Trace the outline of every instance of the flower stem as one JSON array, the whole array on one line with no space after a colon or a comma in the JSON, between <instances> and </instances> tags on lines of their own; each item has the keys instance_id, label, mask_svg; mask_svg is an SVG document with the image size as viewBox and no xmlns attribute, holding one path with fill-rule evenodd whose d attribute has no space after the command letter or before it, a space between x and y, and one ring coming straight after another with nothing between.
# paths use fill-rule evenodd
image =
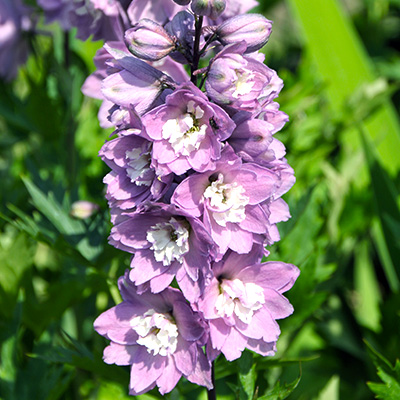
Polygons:
<instances>
[{"instance_id":1,"label":"flower stem","mask_svg":"<svg viewBox=\"0 0 400 400\"><path fill-rule=\"evenodd\" d=\"M209 390L208 389L207 395L208 393L208 400L216 400L216 396L215 381L215 373L214 366L214 362L213 360L211 367L211 380L212 378L213 389Z\"/></svg>"},{"instance_id":2,"label":"flower stem","mask_svg":"<svg viewBox=\"0 0 400 400\"><path fill-rule=\"evenodd\" d=\"M214 33L209 37L203 47L200 51L200 56L202 56L205 52L210 44L216 39L217 35Z\"/></svg>"},{"instance_id":3,"label":"flower stem","mask_svg":"<svg viewBox=\"0 0 400 400\"><path fill-rule=\"evenodd\" d=\"M191 67L191 82L196 85L197 85L197 76L194 75L194 72L198 69L200 57L200 42L201 32L203 21L203 16L199 16L195 24L195 39L193 53L193 61Z\"/></svg>"}]
</instances>

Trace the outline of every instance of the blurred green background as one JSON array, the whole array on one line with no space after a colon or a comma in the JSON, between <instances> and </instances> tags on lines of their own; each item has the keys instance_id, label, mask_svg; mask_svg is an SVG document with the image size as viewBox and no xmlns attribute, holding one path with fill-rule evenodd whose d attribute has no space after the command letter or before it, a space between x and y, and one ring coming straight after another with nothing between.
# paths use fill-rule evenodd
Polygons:
<instances>
[{"instance_id":1,"label":"blurred green background","mask_svg":"<svg viewBox=\"0 0 400 400\"><path fill-rule=\"evenodd\" d=\"M293 263L301 268L301 276L287 295L295 308L295 314L280 323L282 332L276 357L266 359L246 351L240 360L228 364L221 356L216 363L217 399L363 400L376 398L390 400L400 399L400 244L399 178L400 164L400 0L261 0L258 11L274 21L273 34L264 50L267 65L276 70L286 84L278 101L291 120L278 135L287 148L287 157L296 174L297 183L285 197L290 206L293 219L279 226L282 240L271 248L270 259ZM33 54L14 82L0 85L0 398L6 400L100 399L128 399L129 368L105 365L100 358L107 341L94 332L91 324L99 314L121 300L115 282L129 265L129 256L106 244L110 226L102 179L108 170L96 154L111 132L100 129L97 120L98 101L82 97L80 88L87 75L95 69L91 58L102 44L75 40L73 31L67 39L56 25L42 27L52 35L33 37ZM165 399L206 399L206 391L182 380ZM92 216L82 220L71 215L72 203L86 199L100 206ZM162 397L156 390L137 398L149 400ZM63 50L67 41L70 48L68 54Z\"/></svg>"}]
</instances>

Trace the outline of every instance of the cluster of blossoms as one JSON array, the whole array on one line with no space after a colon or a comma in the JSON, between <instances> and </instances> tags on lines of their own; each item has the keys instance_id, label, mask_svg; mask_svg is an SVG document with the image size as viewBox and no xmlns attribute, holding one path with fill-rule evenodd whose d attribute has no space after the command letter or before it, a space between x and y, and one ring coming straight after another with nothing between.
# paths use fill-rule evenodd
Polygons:
<instances>
[{"instance_id":1,"label":"cluster of blossoms","mask_svg":"<svg viewBox=\"0 0 400 400\"><path fill-rule=\"evenodd\" d=\"M264 57L259 51L267 42L271 32L271 22L259 14L243 14L255 5L256 1L223 0L38 0L39 5L45 10L47 21L61 20L64 28L77 27L79 38L106 39L106 44L95 55L96 72L89 76L82 88L83 94L103 100L99 113L101 127L115 127L113 138L105 143L99 154L111 170L104 179L113 226L109 241L115 247L132 254L131 267L118 282L123 302L100 315L94 323L96 331L111 341L104 353L104 362L131 366L130 395L142 394L157 386L162 394L171 391L182 376L195 383L212 389L211 364L221 352L228 360L238 359L245 348L265 356L274 355L280 331L276 319L285 318L293 312L292 306L282 294L291 288L300 271L288 263L261 260L269 253L264 247L280 240L276 224L290 217L288 206L280 197L294 184L294 173L285 158L285 147L273 136L288 120L275 100L284 85L278 75L263 63Z\"/></svg>"},{"instance_id":2,"label":"cluster of blossoms","mask_svg":"<svg viewBox=\"0 0 400 400\"><path fill-rule=\"evenodd\" d=\"M288 120L275 101L283 85L277 74L266 66L258 50L266 44L271 31L271 22L261 15L253 14L229 14L229 6L237 10L239 2L218 0L166 1L164 8L144 7L141 13L133 13L136 2L130 3L128 10L139 19L124 34L123 40L108 41L96 56L97 71L88 78L83 87L84 94L104 100L99 116L102 126L115 126L114 137L101 148L100 155L111 169L105 180L113 225L109 241L117 248L133 254L130 269L119 281L123 302L102 314L95 322L95 329L111 341L104 354L105 362L131 366L130 394L142 394L157 385L161 393L170 392L182 376L197 384L212 388L211 363L221 352L229 361L238 358L245 348L266 356L274 354L280 330L276 320L289 316L294 310L282 293L290 289L298 275L297 267L281 262L261 262L268 253L264 248L280 239L276 224L289 218L288 207L281 197L294 183L293 171L286 162L284 146L273 136ZM199 65L206 56L211 60L204 66ZM190 76L184 67L185 63L190 69Z\"/></svg>"},{"instance_id":3,"label":"cluster of blossoms","mask_svg":"<svg viewBox=\"0 0 400 400\"><path fill-rule=\"evenodd\" d=\"M109 241L117 248L133 254L130 269L119 281L123 302L102 314L95 322L95 329L111 341L104 354L105 362L131 366L130 394L142 394L157 385L161 393L169 392L182 376L195 383L212 388L211 363L221 352L229 360L237 359L245 348L266 356L274 354L280 330L276 320L289 316L294 310L282 293L290 289L298 275L297 267L281 262L261 262L268 253L264 248L280 239L276 224L289 218L288 207L281 197L294 183L293 171L285 160L285 148L273 135L282 128L288 118L274 101L283 85L277 74L263 63L263 55L257 52L268 41L272 23L259 14L228 14L229 7L238 8L239 2L218 0L162 1L165 8L144 8L139 20L125 32L123 41L108 41L95 57L97 71L88 78L83 87L84 94L104 100L99 115L102 126L115 126L114 137L101 148L100 155L111 169L105 180L113 225ZM206 56L211 60L204 66L199 65Z\"/></svg>"}]
</instances>

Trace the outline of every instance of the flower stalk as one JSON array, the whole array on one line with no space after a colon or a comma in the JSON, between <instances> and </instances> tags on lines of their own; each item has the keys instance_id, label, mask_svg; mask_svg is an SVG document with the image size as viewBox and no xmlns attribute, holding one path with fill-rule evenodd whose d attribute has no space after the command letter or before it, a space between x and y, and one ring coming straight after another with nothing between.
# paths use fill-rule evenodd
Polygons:
<instances>
[{"instance_id":1,"label":"flower stalk","mask_svg":"<svg viewBox=\"0 0 400 400\"><path fill-rule=\"evenodd\" d=\"M200 50L200 45L201 31L203 23L203 16L196 16L195 29L194 49L193 50L193 61L191 67L191 82L195 85L197 85L197 77L194 73L198 68L201 55Z\"/></svg>"}]
</instances>

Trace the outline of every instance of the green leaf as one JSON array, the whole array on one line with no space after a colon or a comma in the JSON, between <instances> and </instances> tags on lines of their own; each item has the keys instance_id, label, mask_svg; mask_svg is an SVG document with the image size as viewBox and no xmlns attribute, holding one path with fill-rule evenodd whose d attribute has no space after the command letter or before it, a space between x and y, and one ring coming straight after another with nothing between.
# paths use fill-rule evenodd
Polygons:
<instances>
[{"instance_id":1,"label":"green leaf","mask_svg":"<svg viewBox=\"0 0 400 400\"><path fill-rule=\"evenodd\" d=\"M281 385L279 381L277 383L273 389L271 391L264 395L258 398L257 400L282 400L287 398L294 390L298 385L300 381L301 377L299 376L298 378L289 384L287 384Z\"/></svg>"},{"instance_id":2,"label":"green leaf","mask_svg":"<svg viewBox=\"0 0 400 400\"><path fill-rule=\"evenodd\" d=\"M379 307L382 300L378 283L369 251L369 243L365 240L355 249L355 264L354 277L355 297L354 301L355 315L359 323L364 326L378 333L381 329L380 320L381 318L380 307Z\"/></svg>"},{"instance_id":3,"label":"green leaf","mask_svg":"<svg viewBox=\"0 0 400 400\"><path fill-rule=\"evenodd\" d=\"M0 244L0 263L1 267L0 282L0 313L7 317L11 317L17 300L17 296L20 289L22 279L27 270L32 266L34 256L36 247L36 243L31 240L24 233L20 233L14 237L12 237L10 246L5 247Z\"/></svg>"},{"instance_id":4,"label":"green leaf","mask_svg":"<svg viewBox=\"0 0 400 400\"><path fill-rule=\"evenodd\" d=\"M377 399L386 400L400 400L400 362L398 359L394 366L382 355L376 350L366 341L365 341L368 351L376 366L378 375L384 383L367 382L368 387L375 393Z\"/></svg>"},{"instance_id":5,"label":"green leaf","mask_svg":"<svg viewBox=\"0 0 400 400\"><path fill-rule=\"evenodd\" d=\"M339 393L340 378L338 375L334 375L328 382L321 392L320 392L318 397L316 400L340 400Z\"/></svg>"},{"instance_id":6,"label":"green leaf","mask_svg":"<svg viewBox=\"0 0 400 400\"><path fill-rule=\"evenodd\" d=\"M303 33L309 52L312 57L320 75L327 85L326 91L332 108L336 113L344 112L348 98L363 85L375 81L372 65L354 28L344 13L338 0L289 0L290 5ZM379 156L379 162L394 176L400 169L400 125L394 107L390 101L385 101L382 106L371 115L364 123L365 129L369 139L373 141ZM357 136L354 132L347 132L343 137L344 142L354 151L360 148Z\"/></svg>"},{"instance_id":7,"label":"green leaf","mask_svg":"<svg viewBox=\"0 0 400 400\"><path fill-rule=\"evenodd\" d=\"M254 362L252 354L248 351L244 351L241 356L239 360L239 371L240 391L240 400L251 400L253 397L255 389L255 385L257 377L256 368L256 363Z\"/></svg>"},{"instance_id":8,"label":"green leaf","mask_svg":"<svg viewBox=\"0 0 400 400\"><path fill-rule=\"evenodd\" d=\"M26 178L22 178L32 198L33 203L36 207L51 223L56 229L72 247L77 249L86 260L93 261L100 255L103 249L103 244L105 236L106 220L99 215L94 220L91 224L87 227L83 221L75 219L69 215L69 211L66 207L59 204L55 198L52 192L45 194L32 182Z\"/></svg>"},{"instance_id":9,"label":"green leaf","mask_svg":"<svg viewBox=\"0 0 400 400\"><path fill-rule=\"evenodd\" d=\"M127 370L115 365L108 365L103 362L101 353L92 353L87 349L85 345L63 333L62 335L63 347L48 345L47 347L43 346L43 350L39 353L31 354L31 357L37 358L57 364L67 364L76 368L95 373L99 377L105 380L115 382L122 385L128 385L129 381L129 374Z\"/></svg>"},{"instance_id":10,"label":"green leaf","mask_svg":"<svg viewBox=\"0 0 400 400\"><path fill-rule=\"evenodd\" d=\"M382 262L388 282L392 290L396 292L400 291L400 269L396 268L397 262L400 258L400 250L397 245L398 238L393 237L393 224L388 224L388 221L400 221L400 211L397 202L397 192L393 182L377 160L375 150L361 125L360 132L365 153L370 173L376 208L380 220L380 224L382 231L381 241L380 246L384 246L386 253L390 258L383 258Z\"/></svg>"},{"instance_id":11,"label":"green leaf","mask_svg":"<svg viewBox=\"0 0 400 400\"><path fill-rule=\"evenodd\" d=\"M20 328L22 312L22 302L19 302L15 310L12 321L4 327L3 324L0 336L2 344L1 343L0 364L0 398L11 400L18 400L16 394L16 382L18 370L17 361L17 354L18 344L20 340Z\"/></svg>"},{"instance_id":12,"label":"green leaf","mask_svg":"<svg viewBox=\"0 0 400 400\"><path fill-rule=\"evenodd\" d=\"M97 393L96 400L132 400L133 397L128 394L128 386L115 383L115 382L104 381L100 383L100 386ZM137 396L133 399L142 400L157 400L160 398L147 394L142 394L144 395Z\"/></svg>"},{"instance_id":13,"label":"green leaf","mask_svg":"<svg viewBox=\"0 0 400 400\"><path fill-rule=\"evenodd\" d=\"M300 205L294 209L294 216L288 226L289 231L284 234L284 238L279 245L282 254L290 256L290 262L299 265L303 263L309 256L315 252L316 239L324 222L321 216L320 209L321 205L325 201L326 195L326 189L324 185L319 185L310 190L311 195L307 194L300 201Z\"/></svg>"}]
</instances>

